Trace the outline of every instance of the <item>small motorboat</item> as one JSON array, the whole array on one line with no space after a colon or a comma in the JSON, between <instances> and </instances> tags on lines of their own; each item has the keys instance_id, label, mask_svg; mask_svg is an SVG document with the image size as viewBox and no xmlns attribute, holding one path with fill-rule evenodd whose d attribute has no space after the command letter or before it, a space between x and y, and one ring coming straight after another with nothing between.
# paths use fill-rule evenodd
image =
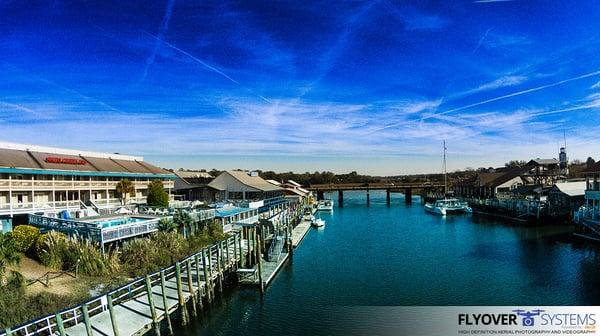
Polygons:
<instances>
[{"instance_id":1,"label":"small motorboat","mask_svg":"<svg viewBox=\"0 0 600 336\"><path fill-rule=\"evenodd\" d=\"M332 200L323 200L318 202L317 209L319 211L333 211L333 208L334 204Z\"/></svg>"},{"instance_id":2,"label":"small motorboat","mask_svg":"<svg viewBox=\"0 0 600 336\"><path fill-rule=\"evenodd\" d=\"M312 226L313 226L317 228L321 228L325 226L325 221L323 219L319 218L314 220L313 219Z\"/></svg>"}]
</instances>

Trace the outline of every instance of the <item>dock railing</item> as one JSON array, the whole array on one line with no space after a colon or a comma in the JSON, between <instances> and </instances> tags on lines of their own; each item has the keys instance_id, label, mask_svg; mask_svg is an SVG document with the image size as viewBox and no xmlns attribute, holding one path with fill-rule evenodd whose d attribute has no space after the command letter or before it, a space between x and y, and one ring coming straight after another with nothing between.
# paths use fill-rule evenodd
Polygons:
<instances>
[{"instance_id":1,"label":"dock railing","mask_svg":"<svg viewBox=\"0 0 600 336\"><path fill-rule=\"evenodd\" d=\"M147 295L148 286L145 275L132 281L118 288L95 297L82 303L28 322L15 327L0 331L0 336L15 336L50 335L63 334L65 329L84 323L87 331L91 333L92 325L90 319L99 314L108 310L110 311L111 323L118 323L119 318L112 313L113 307L121 303ZM188 269L197 270L208 268L209 279L204 279L204 286L208 282L212 282L216 272L224 273L229 270L235 269L241 255L235 251L242 250L242 240L240 234L236 233L228 238L203 249L165 268L148 275L150 281L149 288L161 284L163 278L166 281L181 276L177 270L179 268L183 269L189 264ZM232 245L234 254L230 256L229 249ZM201 274L196 274L196 280L200 282ZM222 252L226 245L227 253ZM217 260L214 264L209 260Z\"/></svg>"}]
</instances>

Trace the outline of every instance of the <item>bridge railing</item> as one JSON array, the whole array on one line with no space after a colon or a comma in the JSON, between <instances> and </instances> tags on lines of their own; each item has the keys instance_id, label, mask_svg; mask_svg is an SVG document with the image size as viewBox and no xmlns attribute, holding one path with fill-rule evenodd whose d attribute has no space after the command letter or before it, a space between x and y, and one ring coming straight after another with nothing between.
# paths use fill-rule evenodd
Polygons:
<instances>
[{"instance_id":1,"label":"bridge railing","mask_svg":"<svg viewBox=\"0 0 600 336\"><path fill-rule=\"evenodd\" d=\"M48 336L58 334L60 323L65 329L85 322L87 311L88 319L110 309L110 305L114 306L127 301L147 294L145 275L132 281L120 287L107 292L82 303L28 322L0 332L0 336L31 336L35 335ZM218 254L218 246L224 243L228 246L233 246L236 251L241 247L242 241L240 233L236 233L226 239L205 248L167 267L148 275L150 279L150 287L161 284L161 273L166 281L175 278L177 265L181 265L184 270L189 262L192 270L196 270L196 263L209 265L210 274L218 270L217 265L207 261L215 257L221 265L220 269L224 272L227 268L225 253ZM241 259L240 254L230 255L229 262ZM206 260L202 262L202 255L205 255Z\"/></svg>"}]
</instances>

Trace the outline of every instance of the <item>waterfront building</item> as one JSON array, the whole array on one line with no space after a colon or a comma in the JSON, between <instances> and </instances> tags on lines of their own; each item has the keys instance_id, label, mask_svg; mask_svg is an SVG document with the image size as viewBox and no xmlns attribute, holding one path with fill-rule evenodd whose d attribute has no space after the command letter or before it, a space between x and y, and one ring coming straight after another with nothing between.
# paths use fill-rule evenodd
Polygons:
<instances>
[{"instance_id":1,"label":"waterfront building","mask_svg":"<svg viewBox=\"0 0 600 336\"><path fill-rule=\"evenodd\" d=\"M525 166L526 170L523 175L531 181L531 184L542 185L552 185L562 178L565 178L561 169L561 162L558 160L553 158L551 159L543 159L537 158L529 161ZM566 152L564 158L566 161Z\"/></svg>"},{"instance_id":2,"label":"waterfront building","mask_svg":"<svg viewBox=\"0 0 600 336\"><path fill-rule=\"evenodd\" d=\"M574 212L582 206L585 200L586 181L565 181L563 182L558 182L549 190L547 199L548 209L548 215L554 217L561 217L570 218Z\"/></svg>"},{"instance_id":3,"label":"waterfront building","mask_svg":"<svg viewBox=\"0 0 600 336\"><path fill-rule=\"evenodd\" d=\"M526 182L521 176L523 170L516 168L506 172L493 172L479 173L475 176L457 183L455 192L458 196L468 198L479 198L484 199L493 198L500 193L505 193L515 189L525 184Z\"/></svg>"},{"instance_id":4,"label":"waterfront building","mask_svg":"<svg viewBox=\"0 0 600 336\"><path fill-rule=\"evenodd\" d=\"M600 162L596 162L585 170L586 175L585 186L585 204L574 213L573 219L577 225L576 228L576 235L599 242L600 240Z\"/></svg>"},{"instance_id":5,"label":"waterfront building","mask_svg":"<svg viewBox=\"0 0 600 336\"><path fill-rule=\"evenodd\" d=\"M114 154L7 143L0 143L0 218L3 222L7 221L26 222L28 214L56 214L64 210L74 213L84 209L99 213L116 209L122 205L121 195L116 190L117 183L125 178L133 182L134 192L127 199L128 204L145 204L149 183L154 180L160 180L170 194L173 185L174 174L144 161L143 157L118 154Z\"/></svg>"},{"instance_id":6,"label":"waterfront building","mask_svg":"<svg viewBox=\"0 0 600 336\"><path fill-rule=\"evenodd\" d=\"M179 199L187 201L208 201L212 200L213 194L212 189L207 186L215 178L207 172L197 171L180 170L174 172L175 176L173 192Z\"/></svg>"},{"instance_id":7,"label":"waterfront building","mask_svg":"<svg viewBox=\"0 0 600 336\"><path fill-rule=\"evenodd\" d=\"M284 197L284 188L268 182L259 176L257 172L252 172L234 170L230 171L225 171L207 185L215 191L215 200L220 201L225 200L230 201L234 201L239 204L247 204L248 207L260 207L269 204L271 200L280 199Z\"/></svg>"}]
</instances>

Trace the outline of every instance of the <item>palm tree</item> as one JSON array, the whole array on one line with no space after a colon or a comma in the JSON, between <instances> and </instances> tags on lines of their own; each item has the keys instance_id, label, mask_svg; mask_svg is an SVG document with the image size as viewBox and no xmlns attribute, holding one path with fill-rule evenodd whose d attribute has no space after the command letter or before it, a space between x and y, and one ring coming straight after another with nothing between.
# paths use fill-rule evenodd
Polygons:
<instances>
[{"instance_id":1,"label":"palm tree","mask_svg":"<svg viewBox=\"0 0 600 336\"><path fill-rule=\"evenodd\" d=\"M133 184L130 180L126 179L123 179L117 183L116 188L117 192L121 195L120 198L123 205L127 205L127 195L129 195L135 192L135 189Z\"/></svg>"},{"instance_id":2,"label":"palm tree","mask_svg":"<svg viewBox=\"0 0 600 336\"><path fill-rule=\"evenodd\" d=\"M9 234L0 233L0 283L4 284L4 277L7 266L16 265L20 262L21 255L17 251L14 242L11 238Z\"/></svg>"},{"instance_id":3,"label":"palm tree","mask_svg":"<svg viewBox=\"0 0 600 336\"><path fill-rule=\"evenodd\" d=\"M174 216L173 220L178 227L182 229L183 234L185 238L189 237L189 233L194 234L193 225L194 225L194 221L190 214L182 210L178 210L174 215Z\"/></svg>"}]
</instances>

